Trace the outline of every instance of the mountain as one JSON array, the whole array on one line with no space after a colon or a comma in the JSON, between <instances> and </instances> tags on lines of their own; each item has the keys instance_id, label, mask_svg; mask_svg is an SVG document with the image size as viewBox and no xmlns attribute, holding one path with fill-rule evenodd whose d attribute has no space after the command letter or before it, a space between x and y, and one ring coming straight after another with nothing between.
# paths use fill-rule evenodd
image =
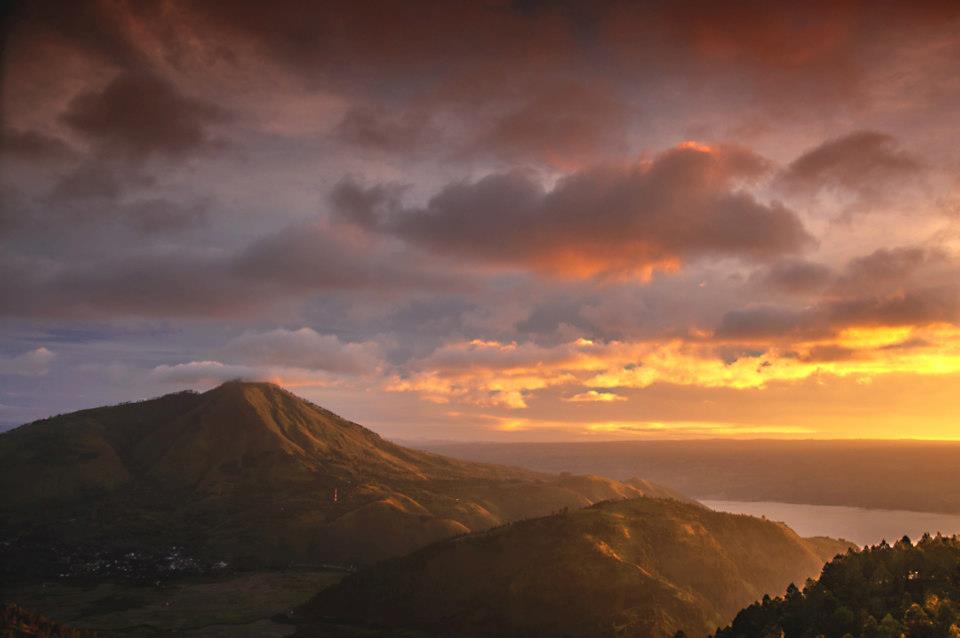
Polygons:
<instances>
[{"instance_id":1,"label":"mountain","mask_svg":"<svg viewBox=\"0 0 960 638\"><path fill-rule=\"evenodd\" d=\"M319 594L299 611L300 635L351 635L344 627L358 631L381 629L386 636L405 628L439 636L640 637L669 637L680 629L690 636L705 635L730 620L743 605L819 573L825 561L851 545L831 539L803 539L783 524L747 516L722 513L675 500L640 498L599 503L587 508L524 521L436 543L407 556L384 562L351 576Z\"/></svg>"},{"instance_id":2,"label":"mountain","mask_svg":"<svg viewBox=\"0 0 960 638\"><path fill-rule=\"evenodd\" d=\"M407 552L437 540L567 508L577 508L605 499L649 495L683 498L674 492L643 481L628 483L588 476L552 475L495 465L467 462L395 445L367 429L308 402L273 384L229 382L205 393L182 392L140 402L81 411L28 424L0 435L0 532L11 575L94 572L122 562L126 570L142 571L150 560L203 572L204 565L225 563L239 567L305 562L366 563Z\"/></svg>"},{"instance_id":3,"label":"mountain","mask_svg":"<svg viewBox=\"0 0 960 638\"><path fill-rule=\"evenodd\" d=\"M885 543L837 557L825 567L820 578L800 590L795 587L788 588L785 596L752 605L738 614L730 626L717 632L716 638L764 638L768 636L782 636L786 638L862 636L866 638L960 638L960 537L938 537L925 536L914 546L907 537L892 546Z\"/></svg>"}]
</instances>

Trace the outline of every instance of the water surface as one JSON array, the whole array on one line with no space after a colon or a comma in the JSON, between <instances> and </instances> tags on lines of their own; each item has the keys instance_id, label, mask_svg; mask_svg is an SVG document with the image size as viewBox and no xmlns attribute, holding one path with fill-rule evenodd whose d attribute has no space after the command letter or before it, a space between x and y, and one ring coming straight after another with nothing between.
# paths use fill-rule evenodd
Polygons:
<instances>
[{"instance_id":1,"label":"water surface","mask_svg":"<svg viewBox=\"0 0 960 638\"><path fill-rule=\"evenodd\" d=\"M960 515L894 510L868 509L855 507L797 504L777 502L758 502L715 500L700 500L704 505L719 511L747 514L784 522L802 536L828 536L847 539L861 545L875 544L885 539L890 543L907 535L916 541L925 531L934 534L938 531L946 535L960 533Z\"/></svg>"}]
</instances>

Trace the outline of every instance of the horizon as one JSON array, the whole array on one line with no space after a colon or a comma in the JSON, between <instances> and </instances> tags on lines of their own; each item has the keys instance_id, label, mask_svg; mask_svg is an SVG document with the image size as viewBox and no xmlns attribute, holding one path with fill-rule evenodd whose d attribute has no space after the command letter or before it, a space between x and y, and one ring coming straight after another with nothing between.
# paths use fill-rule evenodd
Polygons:
<instances>
[{"instance_id":1,"label":"horizon","mask_svg":"<svg viewBox=\"0 0 960 638\"><path fill-rule=\"evenodd\" d=\"M0 101L0 431L47 416L244 377L275 381L394 440L519 441L770 439L958 441L960 433L960 147L955 122L960 105L960 10L949 3L763 3L565 3L321 3L297 8L296 21L270 4L239 3L234 10L191 0L160 2L13 3L4 17Z\"/></svg>"},{"instance_id":2,"label":"horizon","mask_svg":"<svg viewBox=\"0 0 960 638\"><path fill-rule=\"evenodd\" d=\"M960 439L897 438L807 438L783 436L779 437L704 437L643 438L577 439L467 439L403 438L383 437L397 444L413 446L424 445L428 447L465 444L520 445L556 444L561 445L643 443L680 443L684 442L699 443L723 442L736 443L809 443L894 444L901 443L960 444ZM97 405L79 408L74 411L82 411L121 406L126 404L147 402L167 396L185 393L203 394L229 384L268 385L290 393L299 398L309 401L292 390L274 381L254 381L236 378L209 388L201 389L190 387L158 395L131 399L108 405ZM0 434L20 427L66 415L71 413L56 413L40 417L29 422L10 425L0 423ZM377 428L358 423L379 435ZM341 418L351 420L349 415L337 414ZM323 405L315 404L324 409Z\"/></svg>"}]
</instances>

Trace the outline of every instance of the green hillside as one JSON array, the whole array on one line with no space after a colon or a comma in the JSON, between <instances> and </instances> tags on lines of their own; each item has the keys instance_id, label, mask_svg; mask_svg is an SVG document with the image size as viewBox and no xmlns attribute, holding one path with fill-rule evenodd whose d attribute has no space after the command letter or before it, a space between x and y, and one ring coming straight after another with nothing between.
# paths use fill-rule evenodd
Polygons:
<instances>
[{"instance_id":1,"label":"green hillside","mask_svg":"<svg viewBox=\"0 0 960 638\"><path fill-rule=\"evenodd\" d=\"M885 543L838 557L827 565L818 581L809 581L801 591L792 585L783 597L764 600L741 611L730 626L717 632L716 638L765 638L769 636L800 638L823 636L827 638L859 637L868 638L960 638L960 537L925 537L914 546L906 537L892 546Z\"/></svg>"},{"instance_id":2,"label":"green hillside","mask_svg":"<svg viewBox=\"0 0 960 638\"><path fill-rule=\"evenodd\" d=\"M850 546L840 541L802 539L784 525L752 517L720 513L676 500L638 498L600 503L588 508L521 522L445 541L354 575L318 595L300 611L301 636L320 635L332 627L383 630L387 636L399 628L414 629L441 636L493 636L588 637L611 636L662 637L683 629L689 636L705 635L730 619L745 604L820 572L824 562Z\"/></svg>"},{"instance_id":3,"label":"green hillside","mask_svg":"<svg viewBox=\"0 0 960 638\"><path fill-rule=\"evenodd\" d=\"M673 492L645 482L624 483L596 477L559 476L500 466L468 462L405 448L271 384L231 382L202 394L184 392L136 403L86 410L32 423L0 435L0 533L9 541L1 547L5 578L41 578L45 575L102 576L109 572L149 576L150 568L201 573L213 567L243 568L295 564L363 564L404 553L440 539L606 499L641 495L678 496Z\"/></svg>"}]
</instances>

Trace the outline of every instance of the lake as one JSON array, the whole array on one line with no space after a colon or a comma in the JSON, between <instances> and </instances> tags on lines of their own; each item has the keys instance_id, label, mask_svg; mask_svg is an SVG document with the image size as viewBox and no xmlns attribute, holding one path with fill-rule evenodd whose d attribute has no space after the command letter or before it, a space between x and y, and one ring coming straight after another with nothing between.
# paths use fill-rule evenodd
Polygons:
<instances>
[{"instance_id":1,"label":"lake","mask_svg":"<svg viewBox=\"0 0 960 638\"><path fill-rule=\"evenodd\" d=\"M960 515L894 510L865 509L856 507L798 504L775 502L759 502L712 500L701 500L701 502L714 510L765 517L772 520L784 522L802 536L828 536L847 539L861 545L875 544L884 539L891 543L906 534L916 541L924 532L935 533L939 531L946 535L960 533Z\"/></svg>"}]
</instances>

